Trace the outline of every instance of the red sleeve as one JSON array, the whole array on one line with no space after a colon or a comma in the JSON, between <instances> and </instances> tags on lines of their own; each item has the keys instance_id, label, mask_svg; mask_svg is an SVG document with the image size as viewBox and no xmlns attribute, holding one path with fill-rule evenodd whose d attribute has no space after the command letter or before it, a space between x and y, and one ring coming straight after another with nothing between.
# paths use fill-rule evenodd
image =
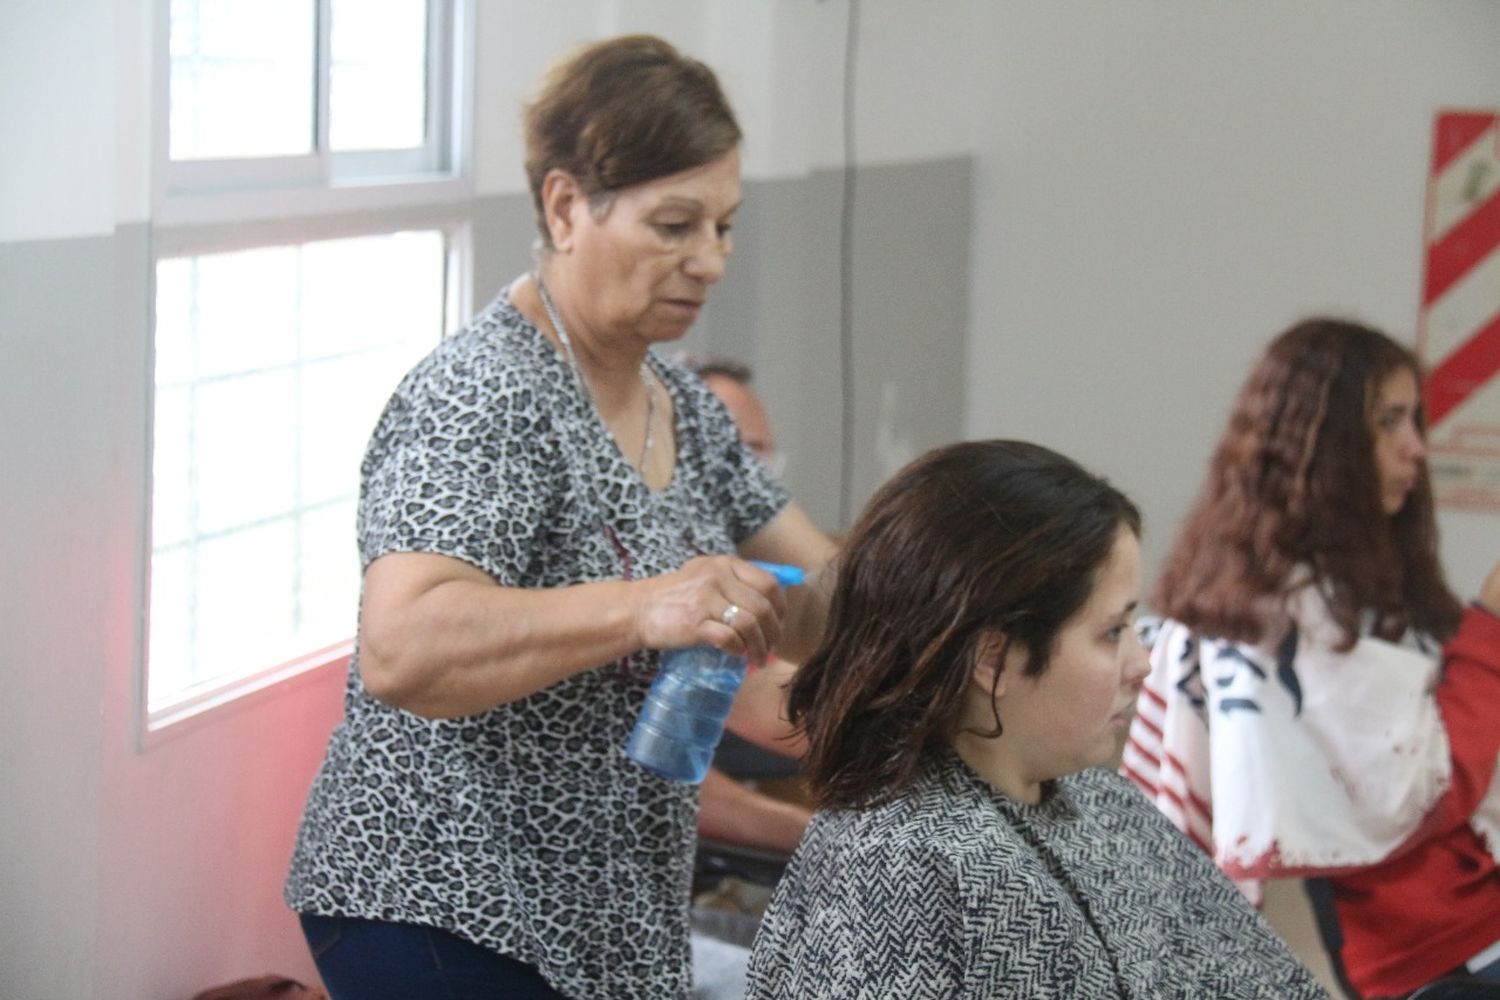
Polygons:
<instances>
[{"instance_id":1,"label":"red sleeve","mask_svg":"<svg viewBox=\"0 0 1500 1000\"><path fill-rule=\"evenodd\" d=\"M1436 701L1449 740L1452 763L1451 785L1423 823L1423 839L1467 823L1492 783L1500 750L1500 617L1475 604L1466 611L1458 632L1444 650L1443 676L1436 690Z\"/></svg>"}]
</instances>

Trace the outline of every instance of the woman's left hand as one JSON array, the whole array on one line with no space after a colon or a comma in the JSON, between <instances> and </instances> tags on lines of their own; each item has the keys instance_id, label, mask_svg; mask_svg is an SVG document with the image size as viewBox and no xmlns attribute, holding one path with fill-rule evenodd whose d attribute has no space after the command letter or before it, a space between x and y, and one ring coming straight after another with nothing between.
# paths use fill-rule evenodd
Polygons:
<instances>
[{"instance_id":1,"label":"woman's left hand","mask_svg":"<svg viewBox=\"0 0 1500 1000\"><path fill-rule=\"evenodd\" d=\"M788 594L788 608L779 644L775 647L778 655L793 662L800 662L813 652L823 635L832 583L828 564L836 552L835 543L812 523L804 511L796 503L790 503L758 533L741 545L740 552L748 558L797 566L808 573L805 585L792 588Z\"/></svg>"}]
</instances>

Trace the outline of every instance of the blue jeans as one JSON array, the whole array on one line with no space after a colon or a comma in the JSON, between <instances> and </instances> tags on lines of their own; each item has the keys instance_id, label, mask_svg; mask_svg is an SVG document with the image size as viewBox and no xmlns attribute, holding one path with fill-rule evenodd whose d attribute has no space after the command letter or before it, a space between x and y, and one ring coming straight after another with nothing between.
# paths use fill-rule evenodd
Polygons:
<instances>
[{"instance_id":1,"label":"blue jeans","mask_svg":"<svg viewBox=\"0 0 1500 1000\"><path fill-rule=\"evenodd\" d=\"M315 963L332 1000L566 1000L533 967L443 931L415 925L353 918L299 915Z\"/></svg>"}]
</instances>

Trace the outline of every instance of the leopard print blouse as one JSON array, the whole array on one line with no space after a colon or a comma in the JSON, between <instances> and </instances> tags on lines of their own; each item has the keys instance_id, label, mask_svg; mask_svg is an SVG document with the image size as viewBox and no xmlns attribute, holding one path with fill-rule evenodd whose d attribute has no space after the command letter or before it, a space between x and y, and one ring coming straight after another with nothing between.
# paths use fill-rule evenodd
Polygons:
<instances>
[{"instance_id":1,"label":"leopard print blouse","mask_svg":"<svg viewBox=\"0 0 1500 1000\"><path fill-rule=\"evenodd\" d=\"M344 715L309 795L284 895L299 912L405 922L441 928L536 967L557 990L571 997L666 998L686 996L691 982L687 909L697 809L696 788L652 776L622 753L655 667L656 653L643 650L522 699L463 719L427 720L378 702L361 687L357 650L348 672ZM677 468L667 488L653 493L621 453L560 355L503 292L472 324L442 343L399 384L376 427L363 463L358 533L363 565L388 552L420 551L463 559L507 586L541 588L670 572L697 554L731 552L784 508L788 495L744 446L723 407L694 376L656 357L650 361L675 406Z\"/></svg>"}]
</instances>

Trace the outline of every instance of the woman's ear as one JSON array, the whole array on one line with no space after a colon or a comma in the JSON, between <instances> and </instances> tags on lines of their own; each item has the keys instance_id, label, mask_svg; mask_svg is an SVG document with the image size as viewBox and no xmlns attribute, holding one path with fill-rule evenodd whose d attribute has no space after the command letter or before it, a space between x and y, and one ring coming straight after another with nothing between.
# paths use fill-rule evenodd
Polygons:
<instances>
[{"instance_id":1,"label":"woman's ear","mask_svg":"<svg viewBox=\"0 0 1500 1000\"><path fill-rule=\"evenodd\" d=\"M544 177L542 188L542 208L554 251L565 253L571 252L576 220L575 211L581 206L586 210L588 200L572 175L560 169L554 168Z\"/></svg>"},{"instance_id":2,"label":"woman's ear","mask_svg":"<svg viewBox=\"0 0 1500 1000\"><path fill-rule=\"evenodd\" d=\"M976 646L972 676L972 683L983 691L986 698L992 694L997 699L1004 694L1009 674L1004 669L1010 645L1009 636L998 630L988 630L982 633Z\"/></svg>"}]
</instances>

